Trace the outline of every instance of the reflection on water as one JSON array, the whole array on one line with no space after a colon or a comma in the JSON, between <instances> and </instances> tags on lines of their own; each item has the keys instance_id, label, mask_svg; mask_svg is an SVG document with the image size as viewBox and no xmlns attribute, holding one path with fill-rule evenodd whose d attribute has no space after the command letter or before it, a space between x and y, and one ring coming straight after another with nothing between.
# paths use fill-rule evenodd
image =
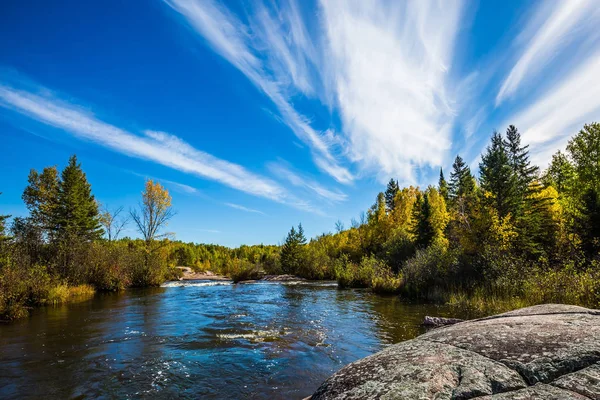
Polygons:
<instances>
[{"instance_id":1,"label":"reflection on water","mask_svg":"<svg viewBox=\"0 0 600 400\"><path fill-rule=\"evenodd\" d=\"M49 398L213 398L294 399L310 395L322 381L342 366L397 342L415 337L423 331L420 325L425 315L449 316L447 308L430 305L407 304L396 297L380 297L363 290L338 290L334 283L266 284L233 285L228 282L176 282L161 288L131 291L118 294L100 294L88 302L39 310L28 320L0 326L0 398L44 397Z\"/></svg>"}]
</instances>

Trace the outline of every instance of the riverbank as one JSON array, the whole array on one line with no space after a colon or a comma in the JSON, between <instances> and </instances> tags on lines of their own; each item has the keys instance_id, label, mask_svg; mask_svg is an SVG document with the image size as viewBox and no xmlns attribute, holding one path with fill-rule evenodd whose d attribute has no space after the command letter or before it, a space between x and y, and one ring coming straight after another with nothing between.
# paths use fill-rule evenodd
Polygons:
<instances>
[{"instance_id":1,"label":"riverbank","mask_svg":"<svg viewBox=\"0 0 600 400\"><path fill-rule=\"evenodd\" d=\"M596 399L600 391L600 369L596 363L600 361L600 310L557 304L548 304L518 310L477 320L463 322L433 330L412 340L391 346L383 351L350 364L325 381L309 399L324 400L343 398L363 399L386 398L442 398L467 399L493 395L497 398L510 399Z\"/></svg>"}]
</instances>

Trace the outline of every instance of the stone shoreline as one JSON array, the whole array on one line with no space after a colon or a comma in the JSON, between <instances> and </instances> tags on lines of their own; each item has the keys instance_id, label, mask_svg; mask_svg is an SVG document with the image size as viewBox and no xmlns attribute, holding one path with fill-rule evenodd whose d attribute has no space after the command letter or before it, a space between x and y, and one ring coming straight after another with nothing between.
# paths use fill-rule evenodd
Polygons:
<instances>
[{"instance_id":1,"label":"stone shoreline","mask_svg":"<svg viewBox=\"0 0 600 400\"><path fill-rule=\"evenodd\" d=\"M490 317L458 323L434 329L414 339L391 346L380 352L350 364L325 381L310 398L314 400L345 399L574 399L582 400L600 399L600 311L575 306L549 304L525 308Z\"/></svg>"}]
</instances>

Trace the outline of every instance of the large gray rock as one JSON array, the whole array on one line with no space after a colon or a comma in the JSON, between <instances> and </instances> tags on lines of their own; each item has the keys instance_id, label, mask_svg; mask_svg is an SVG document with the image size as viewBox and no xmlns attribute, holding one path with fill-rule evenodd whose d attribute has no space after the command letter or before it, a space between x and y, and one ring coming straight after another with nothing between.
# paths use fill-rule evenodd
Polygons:
<instances>
[{"instance_id":1,"label":"large gray rock","mask_svg":"<svg viewBox=\"0 0 600 400\"><path fill-rule=\"evenodd\" d=\"M482 319L464 322L431 331L415 339L392 346L383 351L347 366L331 377L318 390L311 399L467 399L486 396L505 399L600 399L600 367L594 363L600 362L600 311L565 305L540 305Z\"/></svg>"}]
</instances>

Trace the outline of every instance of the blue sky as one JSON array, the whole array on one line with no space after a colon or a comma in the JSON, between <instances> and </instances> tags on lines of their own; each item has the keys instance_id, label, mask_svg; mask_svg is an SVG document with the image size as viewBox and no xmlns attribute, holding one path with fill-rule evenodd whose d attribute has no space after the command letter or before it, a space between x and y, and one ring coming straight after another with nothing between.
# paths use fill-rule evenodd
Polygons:
<instances>
[{"instance_id":1,"label":"blue sky","mask_svg":"<svg viewBox=\"0 0 600 400\"><path fill-rule=\"evenodd\" d=\"M436 182L440 166L449 171L453 158L459 153L476 169L479 155L494 129L504 131L509 123L518 126L535 162L545 168L550 157L586 122L600 121L600 8L595 0L545 1L364 1L356 0L219 2L212 0L118 1L88 2L65 0L59 2L7 0L0 5L0 137L2 145L0 196L1 213L26 214L20 198L30 168L58 165L62 169L70 154L78 154L98 200L109 208L136 206L145 178L159 179L171 192L178 213L168 228L181 240L231 245L280 242L292 224L302 222L309 236L333 230L338 218L347 225L371 204L390 177L397 178L401 183L425 186ZM131 225L126 235L136 235Z\"/></svg>"}]
</instances>

